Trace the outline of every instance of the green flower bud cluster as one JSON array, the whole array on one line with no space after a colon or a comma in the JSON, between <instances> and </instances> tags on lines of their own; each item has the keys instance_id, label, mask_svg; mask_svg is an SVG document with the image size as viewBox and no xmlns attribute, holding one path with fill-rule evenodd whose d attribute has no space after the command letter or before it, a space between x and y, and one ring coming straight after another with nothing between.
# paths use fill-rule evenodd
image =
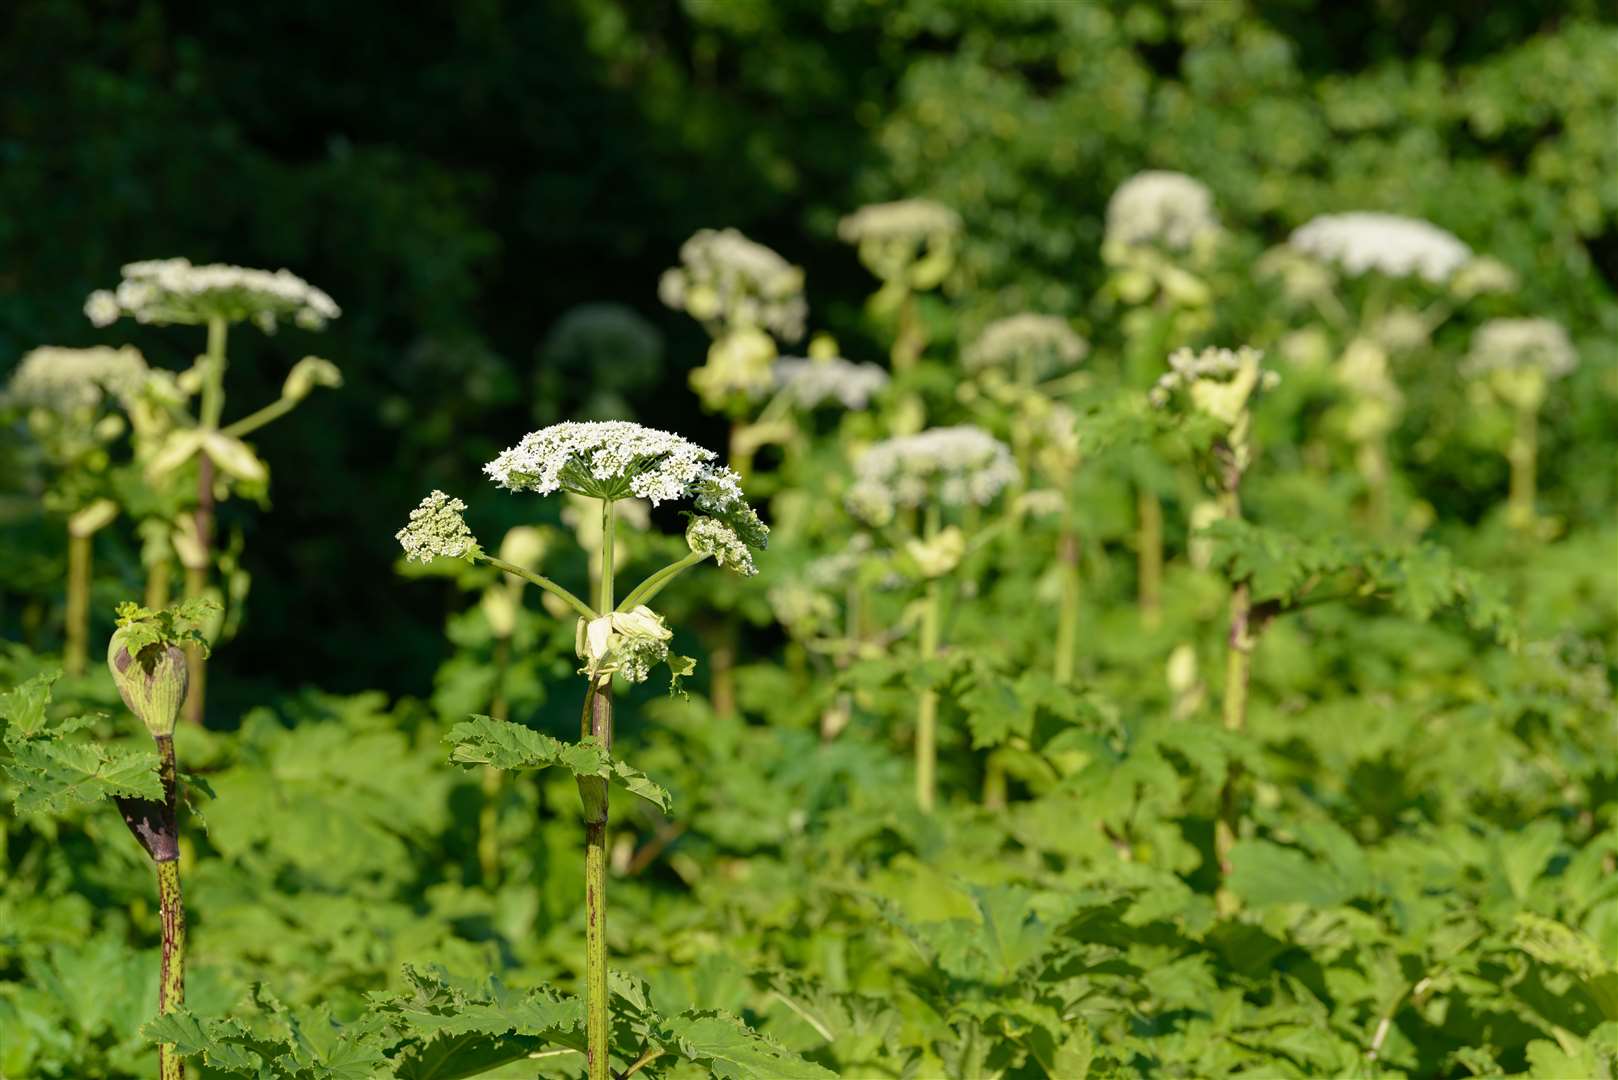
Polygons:
<instances>
[{"instance_id":1,"label":"green flower bud cluster","mask_svg":"<svg viewBox=\"0 0 1618 1080\"><path fill-rule=\"evenodd\" d=\"M189 687L185 645L196 645L207 655L208 643L200 629L218 612L218 604L210 599L200 598L156 612L127 601L118 608L117 627L108 644L107 664L124 703L155 738L172 735Z\"/></svg>"}]
</instances>

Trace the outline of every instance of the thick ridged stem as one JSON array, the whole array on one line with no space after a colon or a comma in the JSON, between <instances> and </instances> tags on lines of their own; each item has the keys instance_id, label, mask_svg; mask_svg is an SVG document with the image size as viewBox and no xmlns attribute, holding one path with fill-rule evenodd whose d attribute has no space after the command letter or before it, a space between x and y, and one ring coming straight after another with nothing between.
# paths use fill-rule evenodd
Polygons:
<instances>
[{"instance_id":1,"label":"thick ridged stem","mask_svg":"<svg viewBox=\"0 0 1618 1080\"><path fill-rule=\"evenodd\" d=\"M158 611L168 606L170 597L172 567L168 557L153 562L147 569L147 575L144 593L144 606L153 611Z\"/></svg>"},{"instance_id":2,"label":"thick ridged stem","mask_svg":"<svg viewBox=\"0 0 1618 1080\"><path fill-rule=\"evenodd\" d=\"M63 667L69 676L82 675L87 667L91 571L92 539L91 535L81 535L70 528L68 542L68 573Z\"/></svg>"},{"instance_id":3,"label":"thick ridged stem","mask_svg":"<svg viewBox=\"0 0 1618 1080\"><path fill-rule=\"evenodd\" d=\"M936 798L937 731L938 693L929 687L922 691L918 700L915 742L917 802L923 811L930 812L934 809ZM923 663L930 661L938 651L941 622L942 592L938 578L928 582L920 631L919 660Z\"/></svg>"},{"instance_id":4,"label":"thick ridged stem","mask_svg":"<svg viewBox=\"0 0 1618 1080\"><path fill-rule=\"evenodd\" d=\"M162 932L159 992L159 1014L166 1014L183 1008L186 923L179 873L179 852L175 824L177 816L177 771L172 736L155 737L159 756L159 771L165 798L164 806L168 835L148 848L155 861ZM174 1044L161 1044L159 1048L159 1080L183 1080L185 1073L184 1061Z\"/></svg>"},{"instance_id":5,"label":"thick ridged stem","mask_svg":"<svg viewBox=\"0 0 1618 1080\"><path fill-rule=\"evenodd\" d=\"M1223 725L1228 732L1237 733L1244 731L1246 726L1252 652L1255 644L1255 635L1250 582L1242 580L1232 584L1222 713ZM1228 878L1232 868L1230 856L1235 843L1239 820L1236 789L1240 776L1236 765L1231 765L1220 795L1220 815L1215 832L1215 849L1222 879ZM1241 519L1239 490L1241 470L1232 462L1227 466L1220 506L1226 518L1233 521Z\"/></svg>"},{"instance_id":6,"label":"thick ridged stem","mask_svg":"<svg viewBox=\"0 0 1618 1080\"><path fill-rule=\"evenodd\" d=\"M1149 626L1156 626L1161 616L1161 583L1163 564L1163 521L1161 504L1156 493L1142 483L1137 486L1137 570L1138 604L1144 622Z\"/></svg>"},{"instance_id":7,"label":"thick ridged stem","mask_svg":"<svg viewBox=\"0 0 1618 1080\"><path fill-rule=\"evenodd\" d=\"M1508 508L1508 521L1514 528L1525 529L1533 525L1536 514L1537 490L1537 408L1518 406L1516 410L1516 423L1508 454L1510 466L1510 484Z\"/></svg>"},{"instance_id":8,"label":"thick ridged stem","mask_svg":"<svg viewBox=\"0 0 1618 1080\"><path fill-rule=\"evenodd\" d=\"M583 776L578 781L583 808L586 837L585 883L586 941L586 992L587 1077L591 1080L610 1080L610 1025L607 945L606 935L608 791L605 779ZM605 675L596 680L589 691L584 719L588 731L608 753L612 748L613 726L611 675ZM612 501L602 500L603 527L599 610L604 613L613 611L615 526Z\"/></svg>"},{"instance_id":9,"label":"thick ridged stem","mask_svg":"<svg viewBox=\"0 0 1618 1080\"><path fill-rule=\"evenodd\" d=\"M480 808L477 846L481 879L486 887L492 890L497 887L500 867L499 860L498 813L503 787L504 771L492 766L484 766L481 773L481 787L482 801ZM496 636L494 647L495 688L490 703L490 714L493 719L503 721L509 718L509 705L504 690L510 663L510 637Z\"/></svg>"},{"instance_id":10,"label":"thick ridged stem","mask_svg":"<svg viewBox=\"0 0 1618 1080\"><path fill-rule=\"evenodd\" d=\"M200 645L191 644L185 647L189 676L188 684L189 688L185 709L185 717L188 722L201 726L204 721L204 700L206 676L206 658ZM192 599L204 595L207 587L208 569L204 566L186 568L185 598ZM204 457L203 466L205 472L211 472L211 463Z\"/></svg>"}]
</instances>

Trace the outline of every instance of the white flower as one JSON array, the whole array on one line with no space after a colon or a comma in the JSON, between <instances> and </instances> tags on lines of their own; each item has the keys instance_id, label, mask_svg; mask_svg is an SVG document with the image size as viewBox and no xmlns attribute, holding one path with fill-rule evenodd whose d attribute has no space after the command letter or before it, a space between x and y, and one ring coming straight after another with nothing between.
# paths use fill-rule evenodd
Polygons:
<instances>
[{"instance_id":1,"label":"white flower","mask_svg":"<svg viewBox=\"0 0 1618 1080\"><path fill-rule=\"evenodd\" d=\"M86 300L85 313L97 327L108 325L120 315L129 315L146 324L204 324L217 317L229 322L252 321L268 332L287 317L306 329L318 329L341 312L328 295L285 269L272 272L221 264L194 265L184 258L131 262L122 268L123 279L114 293L99 289Z\"/></svg>"},{"instance_id":2,"label":"white flower","mask_svg":"<svg viewBox=\"0 0 1618 1080\"><path fill-rule=\"evenodd\" d=\"M1290 247L1324 261L1336 263L1355 276L1374 270L1397 278L1417 275L1434 284L1445 282L1472 259L1471 249L1452 234L1426 221L1386 213L1355 212L1319 216L1293 232L1288 241Z\"/></svg>"},{"instance_id":3,"label":"white flower","mask_svg":"<svg viewBox=\"0 0 1618 1080\"><path fill-rule=\"evenodd\" d=\"M1246 410L1248 401L1256 390L1272 388L1280 379L1275 372L1261 369L1262 352L1249 347L1238 349L1208 348L1197 351L1182 347L1169 357L1170 371L1161 377L1150 392L1150 400L1155 407L1165 407L1177 391L1183 390L1188 394L1192 408L1231 426L1238 426Z\"/></svg>"},{"instance_id":4,"label":"white flower","mask_svg":"<svg viewBox=\"0 0 1618 1080\"><path fill-rule=\"evenodd\" d=\"M686 542L693 553L712 555L719 566L728 567L740 576L749 577L757 573L751 551L738 535L734 529L722 521L706 516L692 516L686 531Z\"/></svg>"},{"instance_id":5,"label":"white flower","mask_svg":"<svg viewBox=\"0 0 1618 1080\"><path fill-rule=\"evenodd\" d=\"M461 515L467 508L465 503L436 489L411 511L408 524L395 534L408 560L427 563L438 557L464 558L476 550L477 544Z\"/></svg>"},{"instance_id":6,"label":"white flower","mask_svg":"<svg viewBox=\"0 0 1618 1080\"><path fill-rule=\"evenodd\" d=\"M592 678L616 672L632 683L644 682L653 667L667 660L672 635L663 618L645 605L640 605L627 612L612 612L592 620L579 619L576 634L576 654L586 662L582 672Z\"/></svg>"},{"instance_id":7,"label":"white flower","mask_svg":"<svg viewBox=\"0 0 1618 1080\"><path fill-rule=\"evenodd\" d=\"M965 368L976 371L989 367L1002 367L1015 371L1027 371L1032 378L1042 378L1077 365L1088 354L1089 344L1072 329L1066 320L1055 316L1025 313L993 321L964 351L962 357Z\"/></svg>"},{"instance_id":8,"label":"white flower","mask_svg":"<svg viewBox=\"0 0 1618 1080\"><path fill-rule=\"evenodd\" d=\"M659 283L659 297L668 307L684 310L712 330L762 327L784 340L794 341L802 336L807 312L802 272L770 248L754 242L735 229L701 229L685 242L680 249L681 266L665 271Z\"/></svg>"},{"instance_id":9,"label":"white flower","mask_svg":"<svg viewBox=\"0 0 1618 1080\"><path fill-rule=\"evenodd\" d=\"M839 357L787 357L777 361L772 368L775 384L797 407L810 410L833 399L849 410L864 410L872 398L887 386L890 377L884 369L873 363L855 363Z\"/></svg>"},{"instance_id":10,"label":"white flower","mask_svg":"<svg viewBox=\"0 0 1618 1080\"><path fill-rule=\"evenodd\" d=\"M633 497L647 499L654 507L665 501L692 498L698 510L727 524L750 548L763 549L769 532L743 497L738 477L732 469L716 463L717 454L676 435L625 421L565 422L534 432L484 466L484 472L507 490L545 495L562 490L596 499L617 500Z\"/></svg>"},{"instance_id":11,"label":"white flower","mask_svg":"<svg viewBox=\"0 0 1618 1080\"><path fill-rule=\"evenodd\" d=\"M919 434L888 439L871 447L855 464L855 482L847 495L850 511L877 526L891 519L895 507L917 508L937 502L947 506L986 505L1019 476L1009 448L980 428L965 425L930 429Z\"/></svg>"},{"instance_id":12,"label":"white flower","mask_svg":"<svg viewBox=\"0 0 1618 1080\"><path fill-rule=\"evenodd\" d=\"M1475 376L1495 371L1538 369L1546 378L1556 379L1570 375L1577 365L1578 357L1565 330L1558 322L1543 318L1498 318L1485 321L1473 335L1469 353L1463 367L1464 374Z\"/></svg>"},{"instance_id":13,"label":"white flower","mask_svg":"<svg viewBox=\"0 0 1618 1080\"><path fill-rule=\"evenodd\" d=\"M859 243L869 240L886 241L900 239L918 243L934 237L952 237L961 231L961 218L953 209L927 199L907 199L865 206L841 219L838 228L839 238L848 243Z\"/></svg>"},{"instance_id":14,"label":"white flower","mask_svg":"<svg viewBox=\"0 0 1618 1080\"><path fill-rule=\"evenodd\" d=\"M1203 183L1183 173L1149 169L1122 183L1112 196L1107 206L1105 243L1126 247L1151 245L1170 250L1188 250L1200 239L1219 230L1212 195Z\"/></svg>"},{"instance_id":15,"label":"white flower","mask_svg":"<svg viewBox=\"0 0 1618 1080\"><path fill-rule=\"evenodd\" d=\"M42 409L61 415L95 410L108 395L122 402L131 402L137 397L151 374L140 353L132 347L119 348L97 347L81 349L45 346L33 349L22 358L8 385L7 400L15 404Z\"/></svg>"}]
</instances>

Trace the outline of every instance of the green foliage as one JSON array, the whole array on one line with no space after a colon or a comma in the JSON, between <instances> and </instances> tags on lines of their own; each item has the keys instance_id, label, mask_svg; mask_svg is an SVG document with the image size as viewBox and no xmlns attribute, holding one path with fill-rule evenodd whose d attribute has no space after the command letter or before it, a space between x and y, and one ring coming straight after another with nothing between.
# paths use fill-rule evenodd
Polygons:
<instances>
[{"instance_id":1,"label":"green foliage","mask_svg":"<svg viewBox=\"0 0 1618 1080\"><path fill-rule=\"evenodd\" d=\"M638 770L611 757L596 739L587 737L575 742L563 742L519 725L482 716L475 716L454 726L445 739L452 744L451 760L461 765L488 765L505 770L531 770L560 767L579 777L596 777L621 787L667 812L670 808L669 794Z\"/></svg>"},{"instance_id":2,"label":"green foliage","mask_svg":"<svg viewBox=\"0 0 1618 1080\"><path fill-rule=\"evenodd\" d=\"M60 673L41 674L0 696L0 720L5 724L0 739L5 751L0 766L12 788L12 805L18 814L60 815L75 807L89 805L118 796L161 800L157 756L151 748L96 742L86 731L97 723L93 716L50 721L47 717L52 687Z\"/></svg>"}]
</instances>

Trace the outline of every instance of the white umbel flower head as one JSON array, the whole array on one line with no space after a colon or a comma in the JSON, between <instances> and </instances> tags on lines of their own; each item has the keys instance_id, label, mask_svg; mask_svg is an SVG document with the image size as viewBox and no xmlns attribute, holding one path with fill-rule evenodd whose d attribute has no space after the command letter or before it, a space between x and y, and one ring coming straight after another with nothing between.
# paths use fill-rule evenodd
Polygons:
<instances>
[{"instance_id":1,"label":"white umbel flower head","mask_svg":"<svg viewBox=\"0 0 1618 1080\"><path fill-rule=\"evenodd\" d=\"M1492 372L1536 369L1549 379L1559 379L1571 374L1577 365L1577 355L1565 329L1558 322L1543 318L1498 318L1485 321L1473 335L1468 356L1462 369L1469 376L1485 375Z\"/></svg>"},{"instance_id":2,"label":"white umbel flower head","mask_svg":"<svg viewBox=\"0 0 1618 1080\"><path fill-rule=\"evenodd\" d=\"M680 248L681 265L665 271L659 282L659 297L667 306L685 311L715 333L747 327L763 328L784 341L796 341L802 336L807 315L803 272L770 248L749 239L734 228L721 230L701 229Z\"/></svg>"},{"instance_id":3,"label":"white umbel flower head","mask_svg":"<svg viewBox=\"0 0 1618 1080\"><path fill-rule=\"evenodd\" d=\"M205 324L217 317L229 322L251 321L267 332L272 331L280 320L289 319L304 329L318 329L339 316L341 311L327 294L285 269L272 272L222 264L195 265L183 258L131 262L122 267L123 279L115 291L98 290L87 299L85 313L96 326L107 326L122 314L150 324Z\"/></svg>"},{"instance_id":4,"label":"white umbel flower head","mask_svg":"<svg viewBox=\"0 0 1618 1080\"><path fill-rule=\"evenodd\" d=\"M1062 318L1043 314L1024 313L993 321L964 351L962 357L965 368L972 371L995 367L1026 373L1033 378L1044 378L1077 365L1088 354L1089 344Z\"/></svg>"},{"instance_id":5,"label":"white umbel flower head","mask_svg":"<svg viewBox=\"0 0 1618 1080\"><path fill-rule=\"evenodd\" d=\"M833 400L846 409L856 411L866 409L871 399L888 386L889 376L885 369L870 362L856 363L837 356L803 358L787 357L779 359L773 366L773 375L776 387L795 405L803 409L812 409Z\"/></svg>"},{"instance_id":6,"label":"white umbel flower head","mask_svg":"<svg viewBox=\"0 0 1618 1080\"><path fill-rule=\"evenodd\" d=\"M750 548L765 548L769 531L743 497L736 472L718 463L716 453L673 434L625 421L598 422L564 422L531 433L484 466L484 472L500 486L513 491L546 495L560 490L592 498L614 501L632 497L645 499L654 505L690 497L698 510L727 524Z\"/></svg>"},{"instance_id":7,"label":"white umbel flower head","mask_svg":"<svg viewBox=\"0 0 1618 1080\"><path fill-rule=\"evenodd\" d=\"M1374 271L1393 277L1418 276L1436 285L1445 282L1472 259L1472 250L1451 233L1426 221L1387 213L1355 212L1319 216L1293 232L1287 245L1323 261L1335 263L1354 276Z\"/></svg>"},{"instance_id":8,"label":"white umbel flower head","mask_svg":"<svg viewBox=\"0 0 1618 1080\"><path fill-rule=\"evenodd\" d=\"M26 353L11 377L6 396L9 403L63 415L93 411L109 396L126 403L137 397L151 373L139 351L131 347L68 348L43 346Z\"/></svg>"},{"instance_id":9,"label":"white umbel flower head","mask_svg":"<svg viewBox=\"0 0 1618 1080\"><path fill-rule=\"evenodd\" d=\"M754 576L757 572L751 551L734 529L716 518L698 515L691 518L685 536L691 552L713 556L717 564L743 577Z\"/></svg>"},{"instance_id":10,"label":"white umbel flower head","mask_svg":"<svg viewBox=\"0 0 1618 1080\"><path fill-rule=\"evenodd\" d=\"M932 288L941 282L952 265L954 246L962 230L962 222L958 213L947 206L925 199L906 199L892 202L868 205L842 218L838 227L839 239L857 246L861 261L872 273L885 282L896 282L906 278L913 288Z\"/></svg>"},{"instance_id":11,"label":"white umbel flower head","mask_svg":"<svg viewBox=\"0 0 1618 1080\"><path fill-rule=\"evenodd\" d=\"M1257 391L1271 388L1279 382L1279 374L1261 367L1263 353L1246 346L1236 350L1225 348L1179 349L1169 357L1170 371L1161 377L1148 395L1154 407L1166 407L1181 391L1185 394L1192 409L1205 414L1233 428L1244 426L1249 401Z\"/></svg>"},{"instance_id":12,"label":"white umbel flower head","mask_svg":"<svg viewBox=\"0 0 1618 1080\"><path fill-rule=\"evenodd\" d=\"M1197 179L1182 173L1164 170L1148 170L1138 174L1123 183L1113 194L1107 205L1105 243L1125 247L1152 246L1175 251L1188 250L1201 239L1218 231L1219 227L1211 191Z\"/></svg>"},{"instance_id":13,"label":"white umbel flower head","mask_svg":"<svg viewBox=\"0 0 1618 1080\"><path fill-rule=\"evenodd\" d=\"M408 560L427 564L437 558L466 558L476 551L477 544L462 515L467 508L465 503L434 489L410 514L408 523L395 534Z\"/></svg>"},{"instance_id":14,"label":"white umbel flower head","mask_svg":"<svg viewBox=\"0 0 1618 1080\"><path fill-rule=\"evenodd\" d=\"M930 429L914 435L891 438L872 446L855 464L855 481L848 494L849 511L872 524L882 525L891 519L896 508L915 508L935 504L947 506L986 505L1019 476L1009 448L980 428L963 425Z\"/></svg>"}]
</instances>

